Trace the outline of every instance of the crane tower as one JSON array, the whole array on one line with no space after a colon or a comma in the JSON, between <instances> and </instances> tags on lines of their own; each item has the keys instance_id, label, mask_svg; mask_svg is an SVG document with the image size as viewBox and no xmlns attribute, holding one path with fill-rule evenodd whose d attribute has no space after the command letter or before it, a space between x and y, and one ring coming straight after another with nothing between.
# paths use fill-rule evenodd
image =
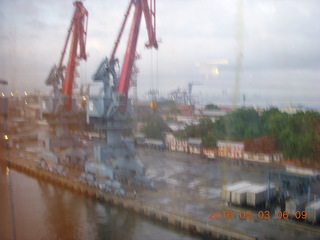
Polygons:
<instances>
[{"instance_id":1,"label":"crane tower","mask_svg":"<svg viewBox=\"0 0 320 240\"><path fill-rule=\"evenodd\" d=\"M130 106L128 99L129 86L134 72L134 64L136 56L136 50L142 14L144 15L148 36L147 48L158 48L158 44L156 39L155 0L148 1L146 0L130 0L126 13L109 60L107 56L102 62L93 76L93 81L102 82L104 87L104 97L90 97L87 106L87 121L94 126L96 130L104 132L105 138L95 143L94 148L94 162L88 162L86 165L86 171L92 173L104 173L107 177L130 181L134 184L150 188L155 188L152 182L146 175L146 168L136 153L134 147L133 142L124 137L124 132L129 132L133 130L133 125L130 114ZM133 19L126 50L121 70L118 76L115 70L115 66L119 63L116 57L116 52L131 9L134 7Z\"/></svg>"},{"instance_id":2,"label":"crane tower","mask_svg":"<svg viewBox=\"0 0 320 240\"><path fill-rule=\"evenodd\" d=\"M75 161L78 161L73 163L77 166L83 164L86 159L86 154L79 146L79 139L69 134L69 128L73 125L77 125L81 113L78 109L73 98L73 87L75 79L76 67L79 63L80 60L87 60L86 49L87 25L88 13L81 1L76 1L74 4L75 9L63 48L58 66L54 65L51 70L45 84L53 87L53 96L43 97L40 101L40 112L42 117L46 119L51 128L55 130L55 136L49 136L45 141L45 151L40 153L40 165L44 166L50 163L59 164L65 163L59 154L55 153L55 149L64 149L66 154L65 159L70 162ZM64 63L66 52L69 46L69 54L67 64L65 67Z\"/></svg>"}]
</instances>

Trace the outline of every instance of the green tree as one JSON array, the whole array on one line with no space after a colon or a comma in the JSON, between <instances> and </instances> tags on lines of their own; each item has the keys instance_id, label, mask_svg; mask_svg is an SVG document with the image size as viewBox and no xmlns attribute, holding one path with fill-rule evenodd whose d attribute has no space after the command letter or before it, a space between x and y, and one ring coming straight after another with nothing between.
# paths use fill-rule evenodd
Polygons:
<instances>
[{"instance_id":1,"label":"green tree","mask_svg":"<svg viewBox=\"0 0 320 240\"><path fill-rule=\"evenodd\" d=\"M207 117L203 118L202 117L199 121L198 129L198 133L197 137L205 136L208 132L213 131L213 125L214 125L211 119Z\"/></svg>"},{"instance_id":2,"label":"green tree","mask_svg":"<svg viewBox=\"0 0 320 240\"><path fill-rule=\"evenodd\" d=\"M211 119L207 117L205 118L201 118L198 125L191 125L187 126L184 130L182 130L177 133L176 132L176 137L181 138L179 139L196 138L201 138L203 142L203 146L207 148L211 148L215 146L216 144L216 138L215 136L213 127L214 125Z\"/></svg>"},{"instance_id":3,"label":"green tree","mask_svg":"<svg viewBox=\"0 0 320 240\"><path fill-rule=\"evenodd\" d=\"M272 108L267 110L262 113L260 119L261 119L262 129L262 133L263 135L267 135L270 134L270 130L268 124L268 122L271 116L273 116L277 114L281 114L281 112L276 108Z\"/></svg>"},{"instance_id":4,"label":"green tree","mask_svg":"<svg viewBox=\"0 0 320 240\"><path fill-rule=\"evenodd\" d=\"M221 118L213 123L210 118L204 118L200 119L199 124L188 126L185 130L178 133L179 137L184 138L193 137L202 138L204 147L214 147L216 143L217 139L236 140L241 140L259 137L267 135L272 136L275 140L276 146L283 154L285 158L289 158L300 159L306 162L310 161L314 162L319 161L320 151L320 114L315 112L301 112L291 115L281 112L275 108L264 111L261 116L253 109L238 109Z\"/></svg>"},{"instance_id":5,"label":"green tree","mask_svg":"<svg viewBox=\"0 0 320 240\"><path fill-rule=\"evenodd\" d=\"M201 119L200 119L198 127L198 135L197 137L202 139L203 145L203 147L208 148L212 148L216 146L216 142L217 140L214 131L214 124L210 118L206 117Z\"/></svg>"},{"instance_id":6,"label":"green tree","mask_svg":"<svg viewBox=\"0 0 320 240\"><path fill-rule=\"evenodd\" d=\"M217 105L213 104L207 104L206 106L205 104L205 109L210 110L219 110L219 107Z\"/></svg>"},{"instance_id":7,"label":"green tree","mask_svg":"<svg viewBox=\"0 0 320 240\"><path fill-rule=\"evenodd\" d=\"M216 122L216 126L214 127L219 135L224 135L226 139L233 140L238 140L246 138L252 138L256 137L261 136L261 132L262 126L260 118L258 112L253 109L238 109L228 114Z\"/></svg>"},{"instance_id":8,"label":"green tree","mask_svg":"<svg viewBox=\"0 0 320 240\"><path fill-rule=\"evenodd\" d=\"M296 114L292 115L273 110L272 112L269 112L264 115L264 124L265 132L269 133L275 137L277 146L282 152L285 158L291 158L300 159L306 161L315 161L319 155L319 149L320 139L319 134L320 118L318 113L312 112L300 112Z\"/></svg>"},{"instance_id":9,"label":"green tree","mask_svg":"<svg viewBox=\"0 0 320 240\"><path fill-rule=\"evenodd\" d=\"M214 123L213 127L213 131L217 139L225 139L226 137L226 131L227 133L226 129L225 122L224 118L223 118L216 120Z\"/></svg>"},{"instance_id":10,"label":"green tree","mask_svg":"<svg viewBox=\"0 0 320 240\"><path fill-rule=\"evenodd\" d=\"M213 131L211 130L212 131L208 131L207 134L202 137L203 145L203 147L208 148L212 148L216 147L216 144L217 140Z\"/></svg>"},{"instance_id":11,"label":"green tree","mask_svg":"<svg viewBox=\"0 0 320 240\"><path fill-rule=\"evenodd\" d=\"M163 139L164 136L163 135L167 127L160 115L150 113L145 115L144 118L144 125L142 128L142 133L148 138Z\"/></svg>"},{"instance_id":12,"label":"green tree","mask_svg":"<svg viewBox=\"0 0 320 240\"><path fill-rule=\"evenodd\" d=\"M198 136L197 131L198 133L198 126L196 125L189 125L183 130L181 130L176 133L175 136L180 139L185 139L190 137L194 138Z\"/></svg>"}]
</instances>

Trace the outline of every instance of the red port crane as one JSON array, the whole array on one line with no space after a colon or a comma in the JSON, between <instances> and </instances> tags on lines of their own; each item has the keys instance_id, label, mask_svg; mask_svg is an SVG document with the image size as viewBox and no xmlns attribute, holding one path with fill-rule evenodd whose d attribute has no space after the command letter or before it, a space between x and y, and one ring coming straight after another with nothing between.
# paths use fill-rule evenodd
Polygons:
<instances>
[{"instance_id":1,"label":"red port crane","mask_svg":"<svg viewBox=\"0 0 320 240\"><path fill-rule=\"evenodd\" d=\"M148 0L131 0L127 9L124 20L122 24L110 58L108 64L113 65L115 61L115 55L126 23L130 12L131 7L134 6L135 8L134 14L126 51L120 75L117 82L116 90L120 97L120 105L118 109L119 111L124 112L126 109L127 104L130 81L134 65L134 61L136 56L136 49L141 20L142 12L145 19L148 35L148 42L145 44L147 48L153 48L158 49L158 44L156 38L156 0L150 0L148 5Z\"/></svg>"},{"instance_id":2,"label":"red port crane","mask_svg":"<svg viewBox=\"0 0 320 240\"><path fill-rule=\"evenodd\" d=\"M103 98L89 98L87 112L87 118L89 123L97 130L105 133L105 140L93 145L95 153L95 159L100 165L89 163L87 169L91 169L90 171L95 173L100 172L104 169L121 179L126 179L135 184L153 189L155 188L153 183L146 175L146 167L136 155L133 144L124 140L124 133L132 131L133 125L130 116L130 111L127 111L128 93L131 78L134 71L134 62L137 56L136 50L139 31L142 14L144 15L148 33L148 41L145 47L158 49L155 32L155 0L130 0L129 5L127 10L111 55L110 59L105 58L99 66L97 71L93 76L93 80L103 82L104 94ZM115 55L126 23L130 12L131 7L135 7L132 24L130 32L125 55L120 74L118 77L115 70L115 66L117 62ZM106 163L112 161L112 166Z\"/></svg>"},{"instance_id":3,"label":"red port crane","mask_svg":"<svg viewBox=\"0 0 320 240\"><path fill-rule=\"evenodd\" d=\"M64 109L71 110L72 106L72 93L75 75L77 65L79 60L84 59L85 61L87 57L86 52L87 22L88 24L88 12L80 1L74 2L75 9L73 17L70 26L68 30L67 36L61 56L58 67L53 68L47 81L47 84L53 85L56 90L58 89L58 85L62 82L62 89L59 89L59 93L55 92L55 95L62 93L65 98L66 96L66 102L64 102ZM64 59L67 47L69 44L70 40L70 46L69 57L68 62L66 68L63 64Z\"/></svg>"}]
</instances>

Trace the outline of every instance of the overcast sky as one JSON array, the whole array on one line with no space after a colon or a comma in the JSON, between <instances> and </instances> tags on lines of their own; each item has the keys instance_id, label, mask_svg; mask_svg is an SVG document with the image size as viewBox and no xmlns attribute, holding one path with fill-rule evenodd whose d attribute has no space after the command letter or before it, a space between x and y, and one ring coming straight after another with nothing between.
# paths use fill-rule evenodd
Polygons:
<instances>
[{"instance_id":1,"label":"overcast sky","mask_svg":"<svg viewBox=\"0 0 320 240\"><path fill-rule=\"evenodd\" d=\"M233 103L241 105L244 93L247 105L286 105L290 103L319 108L320 98L320 0L243 0L243 5L239 4L239 0L158 0L157 5L157 36L161 41L158 52L143 48L147 38L144 20L142 20L137 51L142 57L137 63L140 71L138 78L138 91L140 99L146 98L146 92L152 87L157 87L161 95L166 95L177 88L186 89L189 82L197 82L193 89L195 99L203 103L211 102L220 104ZM0 78L10 82L6 90L32 91L36 89L50 91L44 83L52 66L58 63L67 32L74 9L72 0L0 0ZM102 59L110 54L128 4L129 0L88 0L83 2L89 13L89 18L87 44L88 60L79 66L80 79L77 80L78 84L92 82L91 77ZM124 34L117 57L122 61L127 40L129 26ZM208 64L218 60L228 60L228 65Z\"/></svg>"}]
</instances>

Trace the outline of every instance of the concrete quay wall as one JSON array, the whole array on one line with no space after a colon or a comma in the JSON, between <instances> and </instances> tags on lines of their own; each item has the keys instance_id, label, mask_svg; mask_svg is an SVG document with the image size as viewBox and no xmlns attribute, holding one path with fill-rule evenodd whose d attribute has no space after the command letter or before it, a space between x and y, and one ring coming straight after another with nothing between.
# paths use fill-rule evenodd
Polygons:
<instances>
[{"instance_id":1,"label":"concrete quay wall","mask_svg":"<svg viewBox=\"0 0 320 240\"><path fill-rule=\"evenodd\" d=\"M120 197L81 183L75 179L71 179L54 174L40 169L36 169L22 164L9 161L5 161L8 167L27 174L33 177L39 178L78 193L94 198L137 213L144 216L175 226L175 227L184 229L190 232L202 235L216 239L226 239L230 240L237 239L258 239L245 233L222 228L208 224L192 218L192 216L187 215L176 212L172 212L161 209L143 201L131 198L124 197Z\"/></svg>"}]
</instances>

